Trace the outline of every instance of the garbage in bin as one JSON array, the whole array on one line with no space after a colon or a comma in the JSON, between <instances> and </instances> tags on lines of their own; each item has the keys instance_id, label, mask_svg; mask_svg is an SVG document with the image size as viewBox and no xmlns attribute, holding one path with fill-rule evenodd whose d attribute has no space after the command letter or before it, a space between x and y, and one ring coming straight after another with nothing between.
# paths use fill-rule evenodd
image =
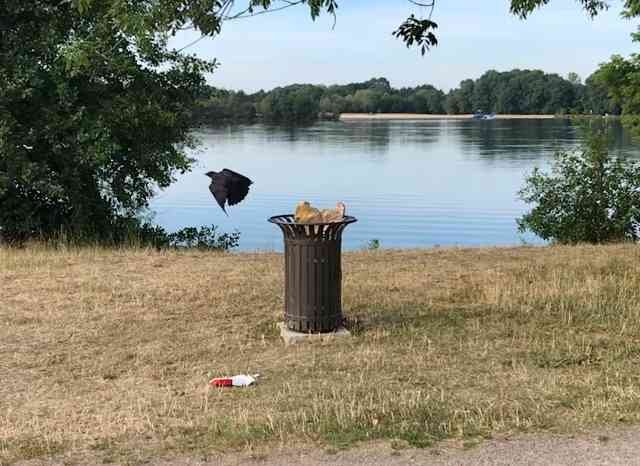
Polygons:
<instances>
[{"instance_id":1,"label":"garbage in bin","mask_svg":"<svg viewBox=\"0 0 640 466\"><path fill-rule=\"evenodd\" d=\"M323 209L321 212L323 222L330 223L343 222L346 211L346 205L342 202L338 202L335 209Z\"/></svg>"},{"instance_id":2,"label":"garbage in bin","mask_svg":"<svg viewBox=\"0 0 640 466\"><path fill-rule=\"evenodd\" d=\"M298 204L295 211L294 217L295 223L320 223L322 220L322 218L320 210L311 206L309 202L303 201Z\"/></svg>"},{"instance_id":3,"label":"garbage in bin","mask_svg":"<svg viewBox=\"0 0 640 466\"><path fill-rule=\"evenodd\" d=\"M230 377L225 377L213 378L209 383L209 385L217 387L244 387L249 386L255 384L257 377L259 377L259 373L252 376L250 375L238 375Z\"/></svg>"},{"instance_id":4,"label":"garbage in bin","mask_svg":"<svg viewBox=\"0 0 640 466\"><path fill-rule=\"evenodd\" d=\"M294 218L296 223L306 224L317 223L331 223L340 222L344 220L346 208L345 204L342 202L338 202L335 209L324 209L320 210L311 206L310 202L304 201L298 204L295 211Z\"/></svg>"}]
</instances>

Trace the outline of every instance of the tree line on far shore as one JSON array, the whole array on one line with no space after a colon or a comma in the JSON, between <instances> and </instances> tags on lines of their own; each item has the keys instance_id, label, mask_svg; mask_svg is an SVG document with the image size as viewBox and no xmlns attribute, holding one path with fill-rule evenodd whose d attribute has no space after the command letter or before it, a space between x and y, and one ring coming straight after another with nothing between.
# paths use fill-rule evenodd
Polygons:
<instances>
[{"instance_id":1,"label":"tree line on far shore","mask_svg":"<svg viewBox=\"0 0 640 466\"><path fill-rule=\"evenodd\" d=\"M305 84L294 84L252 94L209 87L199 100L194 112L194 119L197 124L204 125L231 121L248 122L260 118L274 122L306 122L321 118L331 118L343 113L392 113L465 114L481 111L508 114L620 114L620 108L609 96L607 87L598 79L597 71L583 82L577 74L571 72L566 78L538 70L522 70L516 69L508 72L488 71L476 80L468 79L447 93L429 84L395 89L386 78L375 78L364 82L329 86Z\"/></svg>"}]
</instances>

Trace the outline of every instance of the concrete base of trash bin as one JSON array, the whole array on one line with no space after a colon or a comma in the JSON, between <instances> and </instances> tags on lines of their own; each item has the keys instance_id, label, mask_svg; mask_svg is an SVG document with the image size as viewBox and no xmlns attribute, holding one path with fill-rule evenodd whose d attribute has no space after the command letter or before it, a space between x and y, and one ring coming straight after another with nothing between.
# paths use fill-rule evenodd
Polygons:
<instances>
[{"instance_id":1,"label":"concrete base of trash bin","mask_svg":"<svg viewBox=\"0 0 640 466\"><path fill-rule=\"evenodd\" d=\"M308 341L321 341L334 338L347 337L351 336L351 334L345 327L339 327L336 331L325 333L302 333L289 330L284 322L279 322L277 326L286 345L294 344L299 342Z\"/></svg>"}]
</instances>

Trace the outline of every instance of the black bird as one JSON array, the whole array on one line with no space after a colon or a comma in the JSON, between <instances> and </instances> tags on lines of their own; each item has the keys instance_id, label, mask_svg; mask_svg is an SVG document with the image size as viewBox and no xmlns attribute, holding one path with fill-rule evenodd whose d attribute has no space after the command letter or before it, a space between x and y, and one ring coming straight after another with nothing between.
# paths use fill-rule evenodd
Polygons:
<instances>
[{"instance_id":1,"label":"black bird","mask_svg":"<svg viewBox=\"0 0 640 466\"><path fill-rule=\"evenodd\" d=\"M206 173L212 180L209 188L212 194L223 211L228 215L225 209L225 202L232 206L242 201L246 196L249 190L249 186L254 183L250 179L234 171L225 168L219 172L211 171Z\"/></svg>"}]
</instances>

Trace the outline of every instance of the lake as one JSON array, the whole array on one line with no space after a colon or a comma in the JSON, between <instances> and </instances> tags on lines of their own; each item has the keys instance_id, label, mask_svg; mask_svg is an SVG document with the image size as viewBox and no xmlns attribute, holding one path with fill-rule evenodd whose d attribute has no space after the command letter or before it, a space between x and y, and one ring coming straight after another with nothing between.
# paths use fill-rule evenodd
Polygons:
<instances>
[{"instance_id":1,"label":"lake","mask_svg":"<svg viewBox=\"0 0 640 466\"><path fill-rule=\"evenodd\" d=\"M516 221L528 208L516 197L525 177L536 166L547 169L556 150L576 148L580 141L580 135L568 120L550 120L504 120L482 121L460 120L323 122L305 127L279 127L260 124L232 126L199 130L196 134L202 145L191 155L198 159L191 173L180 176L175 184L157 194L151 205L155 222L171 231L188 226L218 225L222 231L240 230L240 250L282 250L281 231L266 220L273 215L291 213L299 201L308 200L315 206L333 208L338 200L345 202L348 214L360 220L344 232L344 249L363 249L369 240L378 239L383 248L410 248L415 247L538 244L542 241L531 234L518 234ZM246 175L254 181L248 196L242 203L228 209L228 218L218 207L208 189L209 179L203 173L227 167ZM625 156L639 157L640 153L620 126L615 124L612 148Z\"/></svg>"}]
</instances>

